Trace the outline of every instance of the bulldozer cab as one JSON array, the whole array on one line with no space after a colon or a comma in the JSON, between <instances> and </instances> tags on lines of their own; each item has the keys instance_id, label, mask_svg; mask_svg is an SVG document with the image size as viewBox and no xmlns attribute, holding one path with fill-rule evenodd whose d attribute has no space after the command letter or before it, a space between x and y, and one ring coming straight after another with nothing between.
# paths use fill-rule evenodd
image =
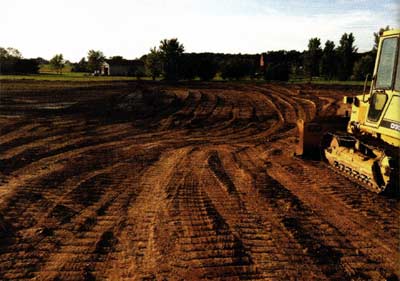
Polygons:
<instances>
[{"instance_id":1,"label":"bulldozer cab","mask_svg":"<svg viewBox=\"0 0 400 281\"><path fill-rule=\"evenodd\" d=\"M388 143L399 147L400 137L400 57L399 53L400 45L400 30L391 30L383 33L380 40L372 84L369 98L367 102L369 105L364 124L364 131L376 137L381 138Z\"/></svg>"}]
</instances>

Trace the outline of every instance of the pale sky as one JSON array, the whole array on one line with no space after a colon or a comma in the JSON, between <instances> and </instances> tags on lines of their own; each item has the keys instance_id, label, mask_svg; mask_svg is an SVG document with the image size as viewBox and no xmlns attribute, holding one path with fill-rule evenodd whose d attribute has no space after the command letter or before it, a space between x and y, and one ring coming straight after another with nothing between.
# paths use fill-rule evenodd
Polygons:
<instances>
[{"instance_id":1,"label":"pale sky","mask_svg":"<svg viewBox=\"0 0 400 281\"><path fill-rule=\"evenodd\" d=\"M159 46L159 41L166 38L178 38L188 52L258 53L274 50L302 50L307 49L308 40L312 37L321 37L322 46L328 38L337 44L342 34L352 32L356 39L355 43L360 52L371 50L373 43L373 32L377 32L379 28L388 25L399 29L400 23L399 0L353 0L290 0L286 1L260 0L141 0L0 0L0 47L17 47L25 58L38 57L49 59L55 54L62 53L65 59L76 62L86 55L89 49L101 50L107 56L121 55L129 59L137 58L149 52L150 47Z\"/></svg>"}]
</instances>

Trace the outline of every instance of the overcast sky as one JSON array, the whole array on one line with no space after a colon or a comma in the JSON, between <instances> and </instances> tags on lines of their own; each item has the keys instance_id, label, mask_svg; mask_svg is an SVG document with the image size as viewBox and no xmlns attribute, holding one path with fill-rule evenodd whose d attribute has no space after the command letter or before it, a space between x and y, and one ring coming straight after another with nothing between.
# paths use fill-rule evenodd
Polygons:
<instances>
[{"instance_id":1,"label":"overcast sky","mask_svg":"<svg viewBox=\"0 0 400 281\"><path fill-rule=\"evenodd\" d=\"M265 51L282 49L289 50L293 49L301 51L307 48L308 40L312 37L320 37L322 44L328 39L337 43L344 32L353 32L359 52L372 49L374 32L387 25L400 28L399 0L382 0L378 1L360 0L291 0L287 1L257 0L125 0L0 0L0 46L18 48L25 57L43 57L48 59L57 53L62 53L67 60L76 61L87 55L89 49L102 50L106 56L121 55L130 59L138 57L148 52L151 47L158 45L160 40L167 38L178 38L188 52L260 53Z\"/></svg>"}]
</instances>

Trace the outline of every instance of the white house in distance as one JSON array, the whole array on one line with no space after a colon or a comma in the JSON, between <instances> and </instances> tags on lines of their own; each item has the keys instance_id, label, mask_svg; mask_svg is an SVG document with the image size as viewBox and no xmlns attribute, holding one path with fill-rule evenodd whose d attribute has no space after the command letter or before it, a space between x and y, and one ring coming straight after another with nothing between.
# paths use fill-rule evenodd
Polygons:
<instances>
[{"instance_id":1,"label":"white house in distance","mask_svg":"<svg viewBox=\"0 0 400 281\"><path fill-rule=\"evenodd\" d=\"M101 69L100 71L101 75L108 76L136 76L138 71L142 71L144 66L142 61L138 60L128 60L122 59L124 60L107 60L101 65Z\"/></svg>"}]
</instances>

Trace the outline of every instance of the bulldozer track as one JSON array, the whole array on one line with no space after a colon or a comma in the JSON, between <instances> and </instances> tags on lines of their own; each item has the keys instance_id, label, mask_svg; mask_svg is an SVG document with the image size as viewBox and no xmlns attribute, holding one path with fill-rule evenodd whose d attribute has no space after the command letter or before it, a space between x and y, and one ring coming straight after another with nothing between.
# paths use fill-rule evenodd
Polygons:
<instances>
[{"instance_id":1,"label":"bulldozer track","mask_svg":"<svg viewBox=\"0 0 400 281\"><path fill-rule=\"evenodd\" d=\"M0 98L0 280L384 280L399 277L400 204L397 199L375 194L335 173L323 163L302 160L292 156L296 144L297 132L295 125L297 119L311 120L315 115L330 115L343 95L356 94L358 89L306 85L221 83L168 84L121 82L87 84L64 84L60 82L4 81Z\"/></svg>"}]
</instances>

